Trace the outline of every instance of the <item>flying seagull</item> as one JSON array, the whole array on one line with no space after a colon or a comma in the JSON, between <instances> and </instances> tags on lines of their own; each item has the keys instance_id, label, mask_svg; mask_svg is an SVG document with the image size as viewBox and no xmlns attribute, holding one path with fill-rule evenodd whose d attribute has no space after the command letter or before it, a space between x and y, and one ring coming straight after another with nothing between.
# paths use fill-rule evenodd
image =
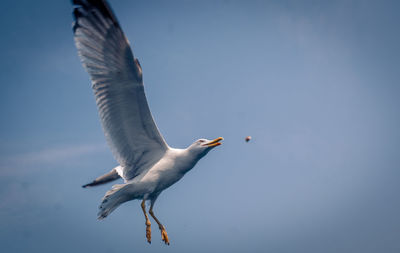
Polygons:
<instances>
[{"instance_id":1,"label":"flying seagull","mask_svg":"<svg viewBox=\"0 0 400 253\"><path fill-rule=\"evenodd\" d=\"M72 0L74 7L73 15L75 20L73 30L76 47L84 67L90 76L101 122L105 136L113 154L119 165L106 174L96 179L83 187L93 186L112 181L121 177L125 183L115 185L105 195L99 208L98 219L104 219L122 203L136 199L142 200L141 205L146 221L146 239L151 244L151 224L146 211L145 201L150 201L149 213L158 225L161 232L162 241L169 245L169 239L165 228L154 214L153 209L155 201L161 192L182 178L204 156L213 148L220 145L223 138L219 137L213 140L199 139L185 149L177 149L169 147L160 133L152 117L145 95L141 67L138 59L133 56L129 43L109 5L105 0Z\"/></svg>"}]
</instances>

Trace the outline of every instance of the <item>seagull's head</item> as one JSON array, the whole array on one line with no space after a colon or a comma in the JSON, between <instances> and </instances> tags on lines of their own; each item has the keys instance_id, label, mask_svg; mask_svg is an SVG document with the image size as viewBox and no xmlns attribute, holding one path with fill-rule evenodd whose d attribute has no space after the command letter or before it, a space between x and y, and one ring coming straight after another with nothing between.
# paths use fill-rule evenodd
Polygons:
<instances>
[{"instance_id":1,"label":"seagull's head","mask_svg":"<svg viewBox=\"0 0 400 253\"><path fill-rule=\"evenodd\" d=\"M223 139L222 137L219 137L213 140L203 139L199 139L189 146L188 150L192 153L199 158L203 157L205 155L212 149L222 144L220 141L224 140Z\"/></svg>"}]
</instances>

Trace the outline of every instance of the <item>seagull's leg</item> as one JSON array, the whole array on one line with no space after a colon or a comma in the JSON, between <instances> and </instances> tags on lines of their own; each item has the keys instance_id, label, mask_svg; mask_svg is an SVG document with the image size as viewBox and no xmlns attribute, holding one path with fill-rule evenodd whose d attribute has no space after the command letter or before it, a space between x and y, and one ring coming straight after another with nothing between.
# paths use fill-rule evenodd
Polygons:
<instances>
[{"instance_id":1,"label":"seagull's leg","mask_svg":"<svg viewBox=\"0 0 400 253\"><path fill-rule=\"evenodd\" d=\"M155 199L151 201L151 205L149 211L149 213L157 223L161 232L162 241L163 241L168 245L170 244L168 236L166 231L165 228L155 216L153 210L154 202L155 204Z\"/></svg>"},{"instance_id":2,"label":"seagull's leg","mask_svg":"<svg viewBox=\"0 0 400 253\"><path fill-rule=\"evenodd\" d=\"M145 199L143 199L142 203L141 201L141 205L146 221L146 236L148 243L151 243L151 223L146 212L145 205Z\"/></svg>"}]
</instances>

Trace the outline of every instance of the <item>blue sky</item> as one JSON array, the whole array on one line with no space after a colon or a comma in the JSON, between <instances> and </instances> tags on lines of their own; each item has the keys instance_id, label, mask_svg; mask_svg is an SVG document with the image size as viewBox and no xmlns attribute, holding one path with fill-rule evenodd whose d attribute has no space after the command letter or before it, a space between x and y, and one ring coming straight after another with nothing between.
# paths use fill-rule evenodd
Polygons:
<instances>
[{"instance_id":1,"label":"blue sky","mask_svg":"<svg viewBox=\"0 0 400 253\"><path fill-rule=\"evenodd\" d=\"M69 1L3 1L0 66L2 71L0 80L3 90L0 95L0 244L4 252L188 252L399 252L400 248L399 152L400 134L399 70L400 62L399 4L395 1L142 1L114 0L110 2L142 66L147 97L155 120L170 146L184 148L199 138L225 137L224 144L211 152L179 182L161 194L154 211L167 228L172 244L168 247L162 244L157 228L153 226L153 244L146 244L144 220L137 200L124 204L103 222L95 220L99 201L111 185L82 190L81 185L110 170L116 163L107 147L99 122L88 76L81 65L74 46L71 29L72 9ZM243 142L246 135L254 136L250 143Z\"/></svg>"}]
</instances>

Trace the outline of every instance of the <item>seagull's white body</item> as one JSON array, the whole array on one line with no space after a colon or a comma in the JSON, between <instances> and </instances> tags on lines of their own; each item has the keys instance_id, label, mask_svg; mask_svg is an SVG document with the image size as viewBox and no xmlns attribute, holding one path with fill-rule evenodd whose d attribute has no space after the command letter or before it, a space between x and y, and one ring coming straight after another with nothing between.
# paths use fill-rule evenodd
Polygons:
<instances>
[{"instance_id":1,"label":"seagull's white body","mask_svg":"<svg viewBox=\"0 0 400 253\"><path fill-rule=\"evenodd\" d=\"M164 190L182 178L185 174L187 172L192 169L198 160L185 149L179 149L169 148L163 157L149 170L132 179L127 181L127 185L128 184L134 185L135 193L140 192L139 198L152 199ZM116 171L121 174L121 167Z\"/></svg>"},{"instance_id":2,"label":"seagull's white body","mask_svg":"<svg viewBox=\"0 0 400 253\"><path fill-rule=\"evenodd\" d=\"M92 186L117 179L118 175L125 180L125 184L115 185L104 197L98 214L99 219L103 219L122 203L134 199L143 199L142 206L146 219L146 225L150 226L144 206L144 200L151 200L150 213L159 225L164 242L170 244L164 228L154 215L152 209L155 201L161 192L179 180L206 154L214 147L220 145L221 137L211 141L204 139L197 140L186 149L175 149L168 146L158 129L153 119L145 96L141 66L138 60L134 57L129 44L116 18L105 0L71 0L75 6L74 13L75 22L73 27L75 43L84 66L90 76L102 126L108 143L114 156L120 165L115 168L109 173L97 179L92 183L84 186Z\"/></svg>"}]
</instances>

